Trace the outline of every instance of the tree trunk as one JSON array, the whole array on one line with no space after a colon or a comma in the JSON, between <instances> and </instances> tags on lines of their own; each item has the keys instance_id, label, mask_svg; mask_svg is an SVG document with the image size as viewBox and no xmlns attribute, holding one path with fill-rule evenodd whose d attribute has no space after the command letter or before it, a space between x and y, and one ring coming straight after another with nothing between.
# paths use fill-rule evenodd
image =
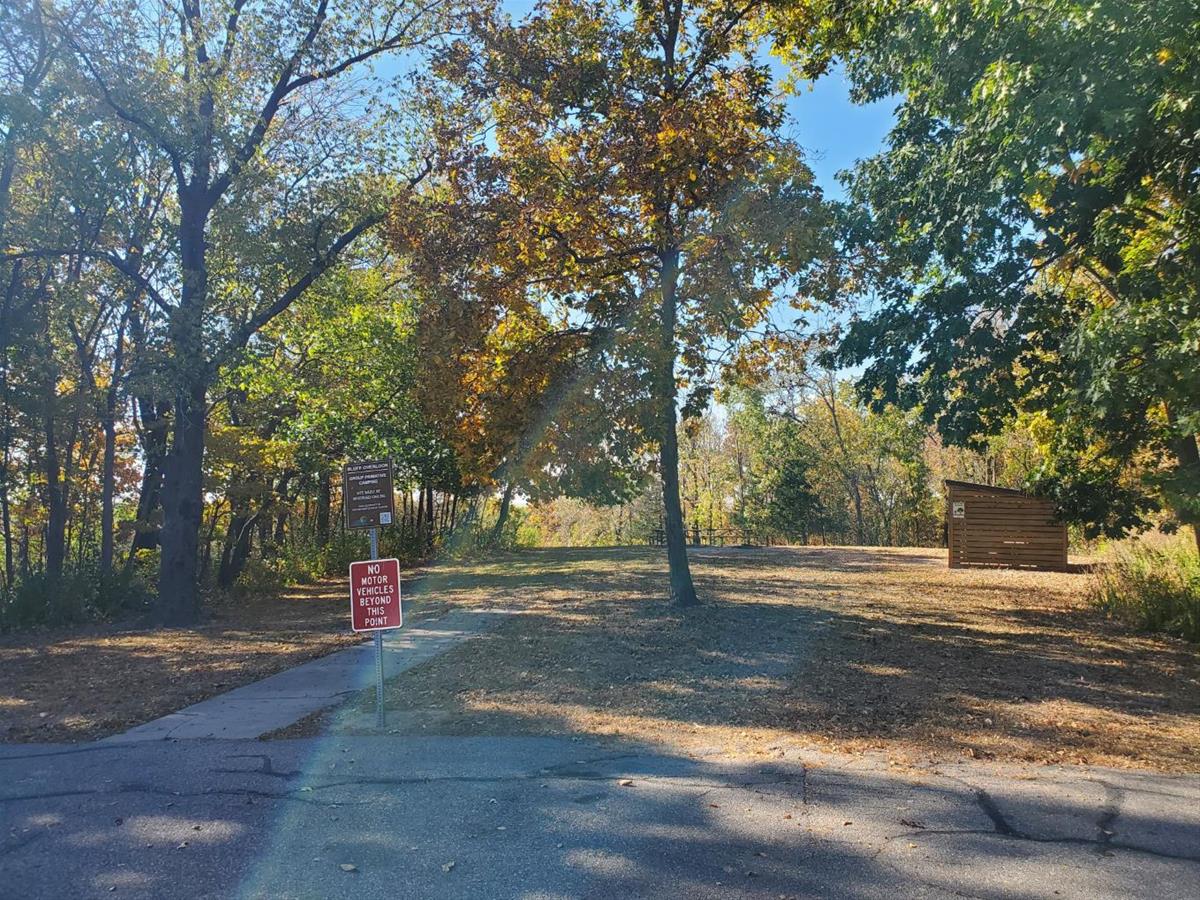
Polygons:
<instances>
[{"instance_id":1,"label":"tree trunk","mask_svg":"<svg viewBox=\"0 0 1200 900\"><path fill-rule=\"evenodd\" d=\"M4 532L4 561L5 587L12 587L15 577L11 512L10 503L10 468L12 461L13 418L10 402L8 350L10 342L9 317L13 298L20 283L21 266L19 261L11 266L9 282L4 295L3 304L0 308L0 405L0 419L3 423L2 429L3 453L0 462L0 525ZM0 216L6 207L0 197Z\"/></svg>"},{"instance_id":2,"label":"tree trunk","mask_svg":"<svg viewBox=\"0 0 1200 900\"><path fill-rule=\"evenodd\" d=\"M291 511L289 491L292 473L286 472L280 476L277 491L277 500L278 506L276 510L274 529L272 540L275 552L279 551L284 545L286 538L286 525Z\"/></svg>"},{"instance_id":3,"label":"tree trunk","mask_svg":"<svg viewBox=\"0 0 1200 900\"><path fill-rule=\"evenodd\" d=\"M497 521L494 527L490 540L491 544L498 544L502 536L504 527L510 512L511 502L514 489L514 483L511 479L506 484L502 497Z\"/></svg>"},{"instance_id":4,"label":"tree trunk","mask_svg":"<svg viewBox=\"0 0 1200 900\"><path fill-rule=\"evenodd\" d=\"M3 467L0 471L0 525L4 532L4 561L5 587L11 588L15 579L10 503L8 482L9 468L8 447L5 446L3 459L0 463Z\"/></svg>"},{"instance_id":5,"label":"tree trunk","mask_svg":"<svg viewBox=\"0 0 1200 900\"><path fill-rule=\"evenodd\" d=\"M116 443L116 413L119 401L119 381L124 360L124 336L128 312L118 327L110 384L105 396L103 429L104 437L102 472L100 569L102 575L107 576L112 572L114 550L114 482Z\"/></svg>"},{"instance_id":6,"label":"tree trunk","mask_svg":"<svg viewBox=\"0 0 1200 900\"><path fill-rule=\"evenodd\" d=\"M169 403L139 397L137 401L138 412L142 425L139 435L144 461L133 540L130 549L130 560L138 550L153 550L159 546L161 524L156 520L161 507L163 475L167 453Z\"/></svg>"},{"instance_id":7,"label":"tree trunk","mask_svg":"<svg viewBox=\"0 0 1200 900\"><path fill-rule=\"evenodd\" d=\"M210 574L212 545L220 516L221 500L213 504L209 524L202 543L202 553L200 565L200 579L207 580Z\"/></svg>"},{"instance_id":8,"label":"tree trunk","mask_svg":"<svg viewBox=\"0 0 1200 900\"><path fill-rule=\"evenodd\" d=\"M1172 438L1172 446L1181 478L1185 486L1200 486L1200 451L1198 447L1196 435L1181 434ZM1189 520L1183 516L1179 516L1185 523L1191 525L1198 555L1200 553L1200 521ZM1173 428L1177 428L1177 420L1172 409L1168 405L1166 412L1168 423Z\"/></svg>"},{"instance_id":9,"label":"tree trunk","mask_svg":"<svg viewBox=\"0 0 1200 900\"><path fill-rule=\"evenodd\" d=\"M228 524L219 567L217 584L224 589L230 587L235 581L243 566L246 558L249 554L248 541L249 528L248 509L243 502L233 508Z\"/></svg>"},{"instance_id":10,"label":"tree trunk","mask_svg":"<svg viewBox=\"0 0 1200 900\"><path fill-rule=\"evenodd\" d=\"M676 291L678 278L679 250L671 249L661 254L660 289L660 328L659 369L655 382L660 436L660 473L663 491L664 523L670 580L670 598L675 604L684 607L696 606L698 602L689 566L679 489L679 473L675 370Z\"/></svg>"},{"instance_id":11,"label":"tree trunk","mask_svg":"<svg viewBox=\"0 0 1200 900\"><path fill-rule=\"evenodd\" d=\"M161 535L162 552L160 569L157 618L164 625L190 625L199 617L199 598L197 581L198 541L203 507L202 483L206 409L206 390L203 380L196 380L188 390L179 394L176 401L173 443L165 465L162 492L163 520Z\"/></svg>"},{"instance_id":12,"label":"tree trunk","mask_svg":"<svg viewBox=\"0 0 1200 900\"><path fill-rule=\"evenodd\" d=\"M316 543L319 548L323 548L328 545L330 534L330 520L332 496L331 482L332 478L330 470L324 469L320 472L316 514Z\"/></svg>"},{"instance_id":13,"label":"tree trunk","mask_svg":"<svg viewBox=\"0 0 1200 900\"><path fill-rule=\"evenodd\" d=\"M161 506L161 489L168 443L168 416L171 412L170 403L160 396L150 396L143 392L136 396L134 404L134 420L143 457L143 467L133 539L129 551L128 566L138 550L153 550L159 546L159 524L156 520ZM129 319L129 332L136 366L147 359L147 336L144 321L138 309L131 309Z\"/></svg>"},{"instance_id":14,"label":"tree trunk","mask_svg":"<svg viewBox=\"0 0 1200 900\"><path fill-rule=\"evenodd\" d=\"M208 367L203 338L203 313L207 301L206 226L209 209L204 199L198 199L194 190L181 193L179 237L181 281L180 303L174 310L168 327L177 389L172 446L164 469L162 545L157 615L160 622L170 625L189 625L198 620L200 610L197 579L198 543L203 511L203 464L206 429Z\"/></svg>"},{"instance_id":15,"label":"tree trunk","mask_svg":"<svg viewBox=\"0 0 1200 900\"><path fill-rule=\"evenodd\" d=\"M434 545L435 523L434 493L432 484L426 485L426 513L427 527L425 537L425 546L427 551L431 551Z\"/></svg>"},{"instance_id":16,"label":"tree trunk","mask_svg":"<svg viewBox=\"0 0 1200 900\"><path fill-rule=\"evenodd\" d=\"M47 408L44 418L44 428L46 445L44 464L46 480L47 510L48 514L45 541L46 574L53 580L62 576L65 554L66 505L55 431L56 422L53 413L53 399L47 398Z\"/></svg>"},{"instance_id":17,"label":"tree trunk","mask_svg":"<svg viewBox=\"0 0 1200 900\"><path fill-rule=\"evenodd\" d=\"M114 483L116 435L114 409L106 402L106 415L104 425L104 440L102 474L100 572L105 576L111 573L114 553Z\"/></svg>"}]
</instances>

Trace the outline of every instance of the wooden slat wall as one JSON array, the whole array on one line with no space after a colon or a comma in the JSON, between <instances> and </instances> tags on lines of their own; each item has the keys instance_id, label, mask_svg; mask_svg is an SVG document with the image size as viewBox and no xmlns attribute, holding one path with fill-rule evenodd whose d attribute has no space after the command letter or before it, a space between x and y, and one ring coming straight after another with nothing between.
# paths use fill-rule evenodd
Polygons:
<instances>
[{"instance_id":1,"label":"wooden slat wall","mask_svg":"<svg viewBox=\"0 0 1200 900\"><path fill-rule=\"evenodd\" d=\"M1047 501L1018 494L972 489L956 485L948 485L947 518L948 526L949 566L999 566L1063 570L1067 569L1067 530L1065 525L1055 521L1053 505ZM965 518L956 518L952 515L955 502L965 503Z\"/></svg>"}]
</instances>

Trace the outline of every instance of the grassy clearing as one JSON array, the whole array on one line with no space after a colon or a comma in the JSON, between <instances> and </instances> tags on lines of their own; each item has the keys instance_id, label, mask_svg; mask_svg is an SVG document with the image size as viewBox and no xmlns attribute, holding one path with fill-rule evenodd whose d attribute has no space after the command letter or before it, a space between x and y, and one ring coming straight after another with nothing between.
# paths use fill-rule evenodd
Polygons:
<instances>
[{"instance_id":1,"label":"grassy clearing","mask_svg":"<svg viewBox=\"0 0 1200 900\"><path fill-rule=\"evenodd\" d=\"M1100 569L1093 595L1094 601L1103 612L1142 631L1160 632L1200 644L1200 558L1189 535L1158 544L1136 543L1120 548Z\"/></svg>"},{"instance_id":2,"label":"grassy clearing","mask_svg":"<svg viewBox=\"0 0 1200 900\"><path fill-rule=\"evenodd\" d=\"M1075 762L1200 772L1200 663L1193 648L1170 640L1134 634L1102 617L1088 601L1089 576L1015 571L946 569L943 551L839 548L750 550L717 549L695 552L693 568L705 607L683 614L663 602L666 563L655 550L534 550L486 565L445 565L424 588L447 604L481 603L521 610L498 629L389 682L390 725L399 733L589 735L676 752L771 755L792 747L885 752L900 764L965 756L1041 762ZM309 721L285 734L370 728L371 692L341 712Z\"/></svg>"}]
</instances>

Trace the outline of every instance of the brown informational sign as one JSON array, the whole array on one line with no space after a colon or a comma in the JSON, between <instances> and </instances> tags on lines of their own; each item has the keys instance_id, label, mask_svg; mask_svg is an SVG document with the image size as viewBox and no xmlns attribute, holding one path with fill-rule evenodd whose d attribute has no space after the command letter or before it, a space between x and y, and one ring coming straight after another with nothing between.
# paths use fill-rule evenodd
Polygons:
<instances>
[{"instance_id":1,"label":"brown informational sign","mask_svg":"<svg viewBox=\"0 0 1200 900\"><path fill-rule=\"evenodd\" d=\"M394 516L394 497L391 462L386 460L348 463L343 470L343 489L347 527L352 529L377 527L392 524Z\"/></svg>"}]
</instances>

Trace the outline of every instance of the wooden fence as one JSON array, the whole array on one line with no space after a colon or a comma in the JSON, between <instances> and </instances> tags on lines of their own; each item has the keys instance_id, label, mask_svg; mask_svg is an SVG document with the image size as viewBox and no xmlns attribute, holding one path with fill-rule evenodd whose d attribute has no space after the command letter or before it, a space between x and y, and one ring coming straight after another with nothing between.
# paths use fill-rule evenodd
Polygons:
<instances>
[{"instance_id":1,"label":"wooden fence","mask_svg":"<svg viewBox=\"0 0 1200 900\"><path fill-rule=\"evenodd\" d=\"M948 561L951 568L967 566L995 566L1058 570L1067 570L1067 528L1056 519L1053 503L1013 490L947 480L947 525Z\"/></svg>"}]
</instances>

